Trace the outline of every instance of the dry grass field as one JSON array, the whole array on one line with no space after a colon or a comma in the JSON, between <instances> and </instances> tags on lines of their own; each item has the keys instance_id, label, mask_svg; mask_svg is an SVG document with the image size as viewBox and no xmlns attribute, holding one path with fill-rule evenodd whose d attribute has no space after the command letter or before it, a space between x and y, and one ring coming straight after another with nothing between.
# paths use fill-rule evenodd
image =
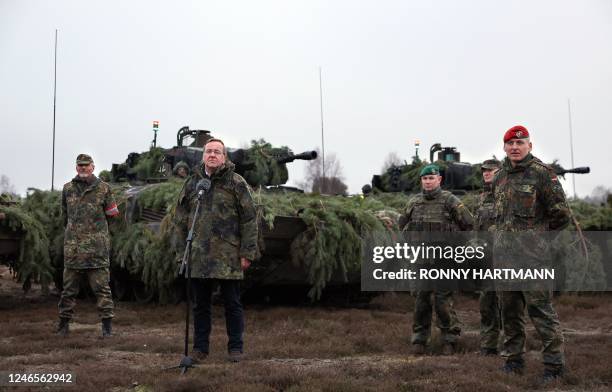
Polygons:
<instances>
[{"instance_id":1,"label":"dry grass field","mask_svg":"<svg viewBox=\"0 0 612 392\"><path fill-rule=\"evenodd\" d=\"M246 306L245 360L238 364L226 363L225 349L226 341L222 307L215 307L211 354L207 361L182 376L177 370L163 370L167 366L177 365L182 357L184 325L184 304L166 306L117 303L114 327L115 336L110 339L99 339L100 327L93 300L80 300L70 336L64 339L53 334L57 318L56 297L44 297L36 287L25 297L4 268L0 282L0 371L71 372L76 376L76 385L69 390L88 391L349 391L363 390L434 391L594 390L612 390L612 296L562 296L555 301L565 331L568 373L564 380L541 386L539 379L542 369L535 331L529 327L527 370L524 376L507 376L499 371L503 359L478 356L478 322L477 301L467 296L458 297L456 303L463 326L460 354L443 357L435 343L429 355L416 357L409 353L409 335L413 300L406 294L387 294L374 298L368 306L359 309L326 305L296 307L253 305ZM40 390L40 387L19 387L14 390Z\"/></svg>"}]
</instances>

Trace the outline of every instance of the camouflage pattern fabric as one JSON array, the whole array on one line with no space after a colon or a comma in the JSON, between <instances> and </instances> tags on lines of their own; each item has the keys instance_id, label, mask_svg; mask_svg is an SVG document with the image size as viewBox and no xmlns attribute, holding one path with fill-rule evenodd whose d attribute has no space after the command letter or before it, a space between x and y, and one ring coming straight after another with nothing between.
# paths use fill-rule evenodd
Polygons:
<instances>
[{"instance_id":1,"label":"camouflage pattern fabric","mask_svg":"<svg viewBox=\"0 0 612 392\"><path fill-rule=\"evenodd\" d=\"M556 175L551 167L543 163L537 158L530 154L513 168L508 159L504 160L502 168L495 177L493 183L493 189L495 201L496 229L505 231L544 230L561 230L569 224L569 210L562 187Z\"/></svg>"},{"instance_id":2,"label":"camouflage pattern fabric","mask_svg":"<svg viewBox=\"0 0 612 392\"><path fill-rule=\"evenodd\" d=\"M550 291L531 291L527 292L507 291L501 293L502 316L504 328L504 351L508 356L508 360L514 360L521 359L525 352L526 335L525 330L525 308L536 330L542 341L543 364L554 366L564 366L563 337L558 317L552 305L552 295Z\"/></svg>"},{"instance_id":3,"label":"camouflage pattern fabric","mask_svg":"<svg viewBox=\"0 0 612 392\"><path fill-rule=\"evenodd\" d=\"M569 211L563 190L553 170L529 153L524 160L512 167L508 158L504 160L502 168L493 180L493 191L495 199L496 230L500 232L509 231L518 231L533 234L533 241L528 247L536 249L534 253L534 263L539 258L550 257L546 244L539 244L537 232L562 229L569 224ZM514 292L509 291L501 293L502 315L504 330L504 351L509 355L508 359L520 359L525 351L525 326L524 313L525 307L543 343L543 362L548 365L557 366L564 364L563 345L563 337L560 329L558 317L551 303L552 294L548 291ZM527 244L513 244L512 246L527 246Z\"/></svg>"},{"instance_id":4,"label":"camouflage pattern fabric","mask_svg":"<svg viewBox=\"0 0 612 392\"><path fill-rule=\"evenodd\" d=\"M212 176L210 189L205 195L201 207L199 218L195 225L192 249L192 277L218 279L243 279L240 258L244 257L253 262L258 256L257 240L258 236L258 228L255 207L249 187L245 180L235 172L233 163L227 161L224 166L218 169ZM203 166L186 180L180 193L175 216L175 225L179 232L179 237L184 239L190 229L197 200L196 185L205 175Z\"/></svg>"},{"instance_id":5,"label":"camouflage pattern fabric","mask_svg":"<svg viewBox=\"0 0 612 392\"><path fill-rule=\"evenodd\" d=\"M453 307L453 299L452 292L439 290L437 291L417 291L416 296L413 326L413 332L411 340L412 344L421 344L426 345L430 337L431 332L432 314L432 308L436 311L436 325L440 329L442 338L445 343L456 343L457 339L461 332L460 323Z\"/></svg>"},{"instance_id":6,"label":"camouflage pattern fabric","mask_svg":"<svg viewBox=\"0 0 612 392\"><path fill-rule=\"evenodd\" d=\"M473 217L460 200L450 192L438 188L429 192L424 191L420 194L413 196L409 201L405 212L400 218L400 227L405 231L416 231L420 232L435 231L446 231L471 230L473 226ZM453 307L452 291L417 291L413 323L413 332L411 340L413 344L426 344L431 334L432 308L435 309L438 327L441 331L443 341L447 343L455 343L461 331L459 321ZM432 294L435 299L432 304Z\"/></svg>"},{"instance_id":7,"label":"camouflage pattern fabric","mask_svg":"<svg viewBox=\"0 0 612 392\"><path fill-rule=\"evenodd\" d=\"M493 194L492 189L490 184L484 184L484 189L481 193L479 197L479 201L475 219L475 225L474 229L477 231L486 231L495 224L495 199Z\"/></svg>"},{"instance_id":8,"label":"camouflage pattern fabric","mask_svg":"<svg viewBox=\"0 0 612 392\"><path fill-rule=\"evenodd\" d=\"M107 217L118 215L118 210L109 185L92 175L86 179L82 179L77 176L70 182L64 185L62 196L62 211L65 225L64 242L64 268L82 269L109 267L110 238L108 228Z\"/></svg>"},{"instance_id":9,"label":"camouflage pattern fabric","mask_svg":"<svg viewBox=\"0 0 612 392\"><path fill-rule=\"evenodd\" d=\"M497 350L501 326L499 301L497 293L493 291L481 291L479 301L479 307L481 319L480 322L480 347L483 349ZM484 184L484 191L480 194L478 208L477 207L475 230L480 231L486 231L495 224L495 201L490 184Z\"/></svg>"},{"instance_id":10,"label":"camouflage pattern fabric","mask_svg":"<svg viewBox=\"0 0 612 392\"><path fill-rule=\"evenodd\" d=\"M481 317L480 324L480 347L484 349L493 349L497 351L501 326L500 313L500 307L498 295L495 291L483 291L480 293L479 304L479 308Z\"/></svg>"},{"instance_id":11,"label":"camouflage pattern fabric","mask_svg":"<svg viewBox=\"0 0 612 392\"><path fill-rule=\"evenodd\" d=\"M113 310L114 306L112 298L111 290L109 286L109 268L103 268L77 269L69 268L65 268L63 275L63 291L58 305L60 317L70 319L73 317L76 300L80 287L80 281L86 277L90 286L96 297L97 301L97 306L100 318L110 318L114 317Z\"/></svg>"}]
</instances>

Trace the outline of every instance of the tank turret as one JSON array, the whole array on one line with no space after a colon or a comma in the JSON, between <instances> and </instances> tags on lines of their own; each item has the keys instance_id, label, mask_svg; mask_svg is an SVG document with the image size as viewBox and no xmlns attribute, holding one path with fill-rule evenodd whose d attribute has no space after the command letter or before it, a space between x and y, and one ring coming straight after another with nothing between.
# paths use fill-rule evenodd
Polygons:
<instances>
[{"instance_id":1,"label":"tank turret","mask_svg":"<svg viewBox=\"0 0 612 392\"><path fill-rule=\"evenodd\" d=\"M191 171L196 170L202 161L203 148L207 140L213 138L210 130L191 130L187 125L178 130L177 135L176 146L168 149L154 148L144 153L130 153L124 163L118 164L113 164L111 174L113 182L127 181L131 183L148 183L165 181L176 173L177 164L181 163L188 166ZM262 139L252 141L249 148L235 148L227 147L227 158L235 164L237 173L243 176L252 187L284 185L288 180L287 164L299 160L311 160L317 158L317 151L307 151L296 155L287 147L274 147Z\"/></svg>"}]
</instances>

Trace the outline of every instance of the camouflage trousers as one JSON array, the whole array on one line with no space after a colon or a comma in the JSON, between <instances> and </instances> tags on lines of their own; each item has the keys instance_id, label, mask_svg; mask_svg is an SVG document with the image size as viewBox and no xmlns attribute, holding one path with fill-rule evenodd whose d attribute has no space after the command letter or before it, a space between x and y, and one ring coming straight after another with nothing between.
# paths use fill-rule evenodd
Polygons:
<instances>
[{"instance_id":1,"label":"camouflage trousers","mask_svg":"<svg viewBox=\"0 0 612 392\"><path fill-rule=\"evenodd\" d=\"M526 336L525 329L525 308L542 342L543 364L556 366L564 364L563 338L558 317L552 305L552 293L548 291L510 291L501 293L502 315L504 330L504 351L508 356L508 360L522 359L525 349Z\"/></svg>"},{"instance_id":2,"label":"camouflage trousers","mask_svg":"<svg viewBox=\"0 0 612 392\"><path fill-rule=\"evenodd\" d=\"M74 313L74 309L76 305L76 298L80 289L80 282L82 278L87 277L90 286L96 297L99 316L102 318L110 318L114 317L113 310L114 307L111 290L109 284L110 277L108 268L77 269L65 268L63 274L63 291L58 305L60 317L71 319Z\"/></svg>"},{"instance_id":3,"label":"camouflage trousers","mask_svg":"<svg viewBox=\"0 0 612 392\"><path fill-rule=\"evenodd\" d=\"M431 334L432 310L435 309L437 321L437 327L440 328L442 340L447 343L455 343L461 331L458 318L453 308L453 299L451 291L417 291L413 321L412 344L427 344Z\"/></svg>"},{"instance_id":4,"label":"camouflage trousers","mask_svg":"<svg viewBox=\"0 0 612 392\"><path fill-rule=\"evenodd\" d=\"M480 326L480 347L484 349L496 349L497 351L501 325L499 300L496 291L482 291L480 295L480 299L479 303L481 319Z\"/></svg>"}]
</instances>

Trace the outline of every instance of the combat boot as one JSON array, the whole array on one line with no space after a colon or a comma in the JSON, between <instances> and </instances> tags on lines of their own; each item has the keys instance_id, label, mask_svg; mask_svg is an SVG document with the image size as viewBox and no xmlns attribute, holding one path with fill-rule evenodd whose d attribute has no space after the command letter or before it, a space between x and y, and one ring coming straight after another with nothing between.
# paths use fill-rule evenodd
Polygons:
<instances>
[{"instance_id":1,"label":"combat boot","mask_svg":"<svg viewBox=\"0 0 612 392\"><path fill-rule=\"evenodd\" d=\"M498 354L498 350L494 348L481 348L480 351L480 355L485 356L497 356Z\"/></svg>"},{"instance_id":2,"label":"combat boot","mask_svg":"<svg viewBox=\"0 0 612 392\"><path fill-rule=\"evenodd\" d=\"M511 360L507 360L502 368L502 372L509 374L515 374L522 375L524 371L524 360L522 359L515 359Z\"/></svg>"},{"instance_id":3,"label":"combat boot","mask_svg":"<svg viewBox=\"0 0 612 392\"><path fill-rule=\"evenodd\" d=\"M102 337L104 338L111 337L112 335L112 318L103 318L102 321Z\"/></svg>"},{"instance_id":4,"label":"combat boot","mask_svg":"<svg viewBox=\"0 0 612 392\"><path fill-rule=\"evenodd\" d=\"M69 333L69 325L70 319L68 318L64 318L60 317L56 333L60 336L66 337Z\"/></svg>"},{"instance_id":5,"label":"combat boot","mask_svg":"<svg viewBox=\"0 0 612 392\"><path fill-rule=\"evenodd\" d=\"M553 381L563 376L564 372L564 367L561 365L557 366L547 366L545 367L542 379L544 383L552 382Z\"/></svg>"}]
</instances>

